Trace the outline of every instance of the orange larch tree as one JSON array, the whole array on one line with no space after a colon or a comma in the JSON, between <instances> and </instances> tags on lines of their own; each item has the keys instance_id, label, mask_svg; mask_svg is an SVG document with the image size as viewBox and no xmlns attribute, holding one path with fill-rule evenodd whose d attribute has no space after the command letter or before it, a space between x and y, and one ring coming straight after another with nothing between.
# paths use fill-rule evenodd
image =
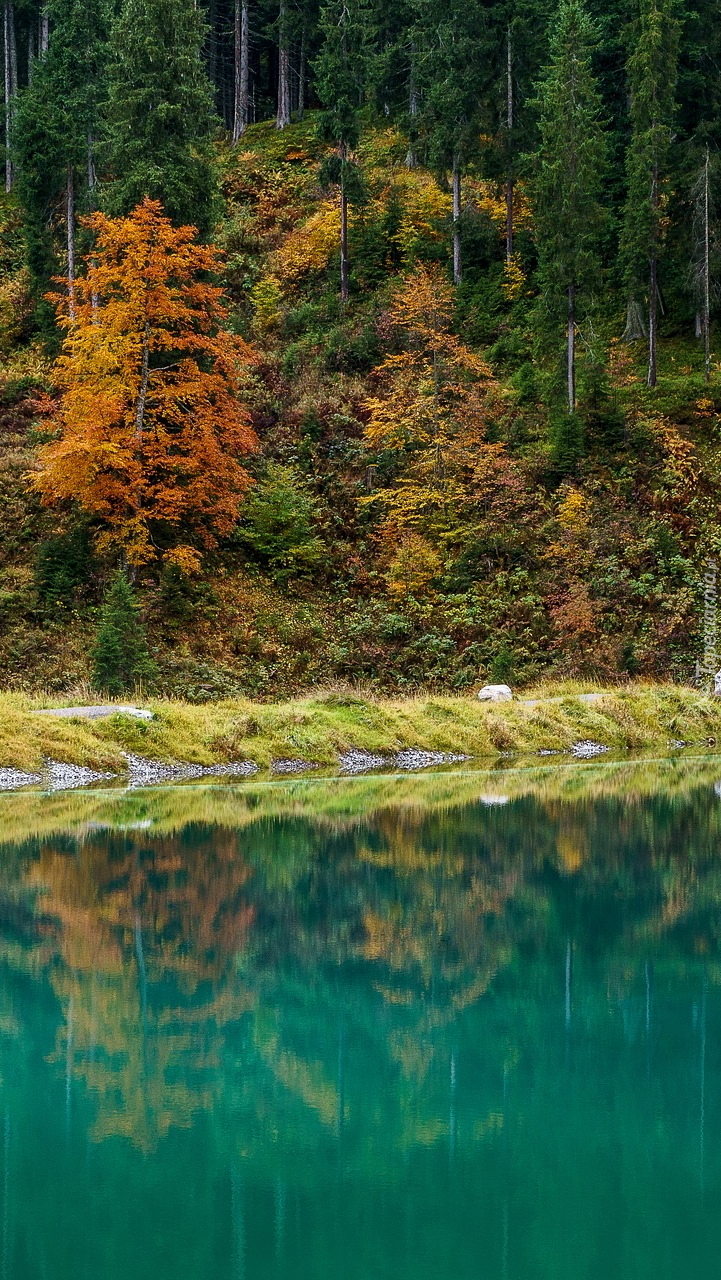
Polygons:
<instances>
[{"instance_id":1,"label":"orange larch tree","mask_svg":"<svg viewBox=\"0 0 721 1280\"><path fill-rule=\"evenodd\" d=\"M162 558L190 572L198 567L201 553L233 528L249 478L238 459L258 446L241 393L243 375L256 357L246 343L223 328L226 313L221 290L209 281L219 264L215 249L196 243L194 227L174 228L157 201L146 199L127 217L111 219L97 212L85 221L95 241L83 276L62 293L50 295L66 335L54 376L63 395L54 415L55 438L40 450L34 482L47 506L73 502L100 522L99 550L119 550L131 566Z\"/></svg>"}]
</instances>

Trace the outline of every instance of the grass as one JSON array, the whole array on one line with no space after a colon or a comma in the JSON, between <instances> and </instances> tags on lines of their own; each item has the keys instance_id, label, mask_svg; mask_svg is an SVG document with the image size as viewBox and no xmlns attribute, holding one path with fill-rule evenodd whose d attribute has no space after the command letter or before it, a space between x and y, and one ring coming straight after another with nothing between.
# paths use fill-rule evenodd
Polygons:
<instances>
[{"instance_id":1,"label":"grass","mask_svg":"<svg viewBox=\"0 0 721 1280\"><path fill-rule=\"evenodd\" d=\"M507 754L569 749L579 739L590 738L617 750L667 750L673 738L704 747L721 742L721 700L682 686L641 683L608 690L584 684L549 684L524 692L524 699L539 700L484 705L473 697L427 696L384 700L343 685L280 704L260 704L244 698L200 705L150 699L142 702L155 713L152 722L142 722L119 712L104 720L93 721L34 716L32 712L42 707L69 705L68 701L12 693L0 694L0 766L37 770L47 758L98 768L123 768L123 752L132 752L157 760L212 764L249 759L263 768L279 757L295 757L333 767L340 752L353 748L388 754L409 747L448 752L463 752L480 759ZM591 704L578 699L579 692L599 692L600 700Z\"/></svg>"}]
</instances>

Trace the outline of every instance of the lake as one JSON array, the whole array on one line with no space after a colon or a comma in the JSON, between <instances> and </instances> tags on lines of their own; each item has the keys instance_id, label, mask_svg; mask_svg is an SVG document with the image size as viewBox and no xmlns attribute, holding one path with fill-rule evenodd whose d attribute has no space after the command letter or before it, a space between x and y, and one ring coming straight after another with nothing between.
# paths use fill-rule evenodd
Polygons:
<instances>
[{"instance_id":1,"label":"lake","mask_svg":"<svg viewBox=\"0 0 721 1280\"><path fill-rule=\"evenodd\" d=\"M667 1280L718 1274L721 1235L721 757L613 762L394 777L0 797L0 950L0 1269L2 1280L466 1280Z\"/></svg>"}]
</instances>

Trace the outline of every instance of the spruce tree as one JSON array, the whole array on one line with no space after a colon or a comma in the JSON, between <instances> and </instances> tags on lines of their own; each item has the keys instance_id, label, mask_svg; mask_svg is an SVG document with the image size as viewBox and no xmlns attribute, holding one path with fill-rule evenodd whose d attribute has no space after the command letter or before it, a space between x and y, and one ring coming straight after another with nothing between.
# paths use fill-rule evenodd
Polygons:
<instances>
[{"instance_id":1,"label":"spruce tree","mask_svg":"<svg viewBox=\"0 0 721 1280\"><path fill-rule=\"evenodd\" d=\"M418 19L416 29L418 50L417 63L421 103L419 128L424 137L429 160L438 171L451 172L453 278L457 285L462 277L461 236L461 187L463 170L477 151L492 78L489 35L489 12L475 0L417 0Z\"/></svg>"},{"instance_id":2,"label":"spruce tree","mask_svg":"<svg viewBox=\"0 0 721 1280\"><path fill-rule=\"evenodd\" d=\"M582 0L562 0L551 36L551 62L538 90L540 144L537 153L533 192L541 294L540 322L545 314L554 328L566 327L566 376L568 411L574 413L576 406L576 378L575 363L577 326L590 312L600 273L599 239L603 221L601 198L606 151L602 120L602 103L591 64L594 30Z\"/></svg>"},{"instance_id":3,"label":"spruce tree","mask_svg":"<svg viewBox=\"0 0 721 1280\"><path fill-rule=\"evenodd\" d=\"M201 56L206 27L193 0L124 0L112 33L113 56L110 71L105 153L108 180L105 203L110 215L125 215L147 196L161 201L165 211L176 225L193 224L206 236L213 224L217 207L217 176L212 145L213 133L217 123L212 106L212 88Z\"/></svg>"},{"instance_id":4,"label":"spruce tree","mask_svg":"<svg viewBox=\"0 0 721 1280\"><path fill-rule=\"evenodd\" d=\"M92 682L96 689L112 696L116 696L152 679L155 673L155 666L150 655L134 592L124 572L119 570L112 580L103 601L98 631L92 652L93 667Z\"/></svg>"},{"instance_id":5,"label":"spruce tree","mask_svg":"<svg viewBox=\"0 0 721 1280\"><path fill-rule=\"evenodd\" d=\"M337 182L340 189L341 230L340 235L341 265L341 300L347 301L349 293L348 226L348 201L360 188L359 172L349 153L357 142L359 133L358 114L364 95L366 66L367 14L362 6L362 0L327 0L320 12L320 25L323 41L315 66L317 93L323 108L319 124L319 131L322 138L335 144L338 153L323 166L322 176L325 181Z\"/></svg>"},{"instance_id":6,"label":"spruce tree","mask_svg":"<svg viewBox=\"0 0 721 1280\"><path fill-rule=\"evenodd\" d=\"M674 115L680 24L675 12L675 0L640 0L632 50L628 63L628 76L631 93L632 134L627 154L627 173L628 189L624 217L622 249L629 300L628 336L633 336L631 321L645 282L648 292L648 386L655 387L657 377L658 264L662 252L672 124Z\"/></svg>"},{"instance_id":7,"label":"spruce tree","mask_svg":"<svg viewBox=\"0 0 721 1280\"><path fill-rule=\"evenodd\" d=\"M76 213L79 209L85 213L92 207L95 183L97 139L106 92L107 44L109 25L108 0L56 0L48 6L47 20L52 19L52 34L45 52L29 64L30 82L19 94L14 134L14 155L17 165L18 190L24 215L30 265L41 300L50 276L58 269L49 228L53 212L62 199L67 257L66 274L74 279Z\"/></svg>"}]
</instances>

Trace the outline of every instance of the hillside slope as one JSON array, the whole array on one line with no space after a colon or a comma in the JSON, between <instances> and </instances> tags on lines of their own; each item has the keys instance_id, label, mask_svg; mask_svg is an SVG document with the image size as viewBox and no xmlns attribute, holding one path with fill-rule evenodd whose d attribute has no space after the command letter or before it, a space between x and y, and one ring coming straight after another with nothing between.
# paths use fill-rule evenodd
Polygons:
<instances>
[{"instance_id":1,"label":"hillside slope","mask_svg":"<svg viewBox=\"0 0 721 1280\"><path fill-rule=\"evenodd\" d=\"M705 556L715 552L721 379L704 386L702 350L671 329L661 337L659 388L645 388L642 351L611 340L609 366L582 370L579 429L548 410L544 387L550 365L533 344L535 298L520 259L507 268L500 249L505 207L492 181L470 178L464 188L465 281L452 298L445 285L450 195L426 169L406 167L407 143L392 129L366 128L357 154L364 184L350 212L351 297L347 307L338 301L338 194L318 182L323 153L312 118L277 133L270 122L250 128L240 149L223 151L225 216L219 230L234 325L260 353L247 393L262 450L249 464L257 482L237 531L208 557L202 577L191 579L171 570L139 578L137 587L158 667L158 692L199 701L221 696L278 698L332 678L357 679L389 692L428 687L464 690L492 676L523 684L544 674L622 680L636 674L690 679L699 645L700 582ZM4 304L0 308L4 360L0 380L0 657L4 686L61 691L87 679L89 643L109 566L92 549L92 529L72 512L43 512L29 487L35 443L45 437L36 407L39 388L53 393L51 365L23 335L24 277L13 206L3 204ZM446 399L438 411L438 373L426 344L431 308L434 349L444 351ZM389 407L406 422L402 438L388 429ZM606 339L623 329L623 316L608 313ZM527 214L519 197L517 237L521 251Z\"/></svg>"}]
</instances>

